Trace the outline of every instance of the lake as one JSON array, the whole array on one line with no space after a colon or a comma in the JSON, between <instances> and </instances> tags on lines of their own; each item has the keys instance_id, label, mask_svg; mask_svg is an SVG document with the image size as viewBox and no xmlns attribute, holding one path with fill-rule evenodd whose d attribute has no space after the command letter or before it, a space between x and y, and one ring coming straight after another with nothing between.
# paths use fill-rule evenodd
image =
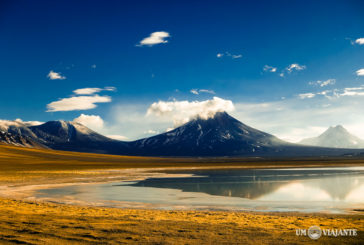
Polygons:
<instances>
[{"instance_id":1,"label":"lake","mask_svg":"<svg viewBox=\"0 0 364 245\"><path fill-rule=\"evenodd\" d=\"M327 212L334 213L346 213L354 209L362 209L364 205L364 167L331 167L329 168L297 168L275 169L213 169L168 171L168 173L174 173L177 177L159 178L149 178L141 181L94 184L78 184L39 190L34 195L38 198L50 198L62 200L66 203L74 203L81 202L99 206L148 208L167 209L224 210L271 211ZM180 177L182 174L189 174L188 177Z\"/></svg>"}]
</instances>

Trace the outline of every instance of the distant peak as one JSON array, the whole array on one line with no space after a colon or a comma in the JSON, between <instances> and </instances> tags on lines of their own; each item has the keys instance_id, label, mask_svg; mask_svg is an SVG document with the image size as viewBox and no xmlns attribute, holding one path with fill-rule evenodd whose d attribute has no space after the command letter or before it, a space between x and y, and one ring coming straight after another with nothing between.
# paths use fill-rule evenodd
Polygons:
<instances>
[{"instance_id":1,"label":"distant peak","mask_svg":"<svg viewBox=\"0 0 364 245\"><path fill-rule=\"evenodd\" d=\"M337 125L335 126L330 126L330 129L329 127L328 131L348 131L341 125Z\"/></svg>"}]
</instances>

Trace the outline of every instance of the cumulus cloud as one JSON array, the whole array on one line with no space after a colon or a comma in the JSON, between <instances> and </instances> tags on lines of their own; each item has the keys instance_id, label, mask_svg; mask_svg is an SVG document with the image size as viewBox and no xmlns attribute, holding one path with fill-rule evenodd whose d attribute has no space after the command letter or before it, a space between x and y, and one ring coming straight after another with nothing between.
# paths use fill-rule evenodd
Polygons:
<instances>
[{"instance_id":1,"label":"cumulus cloud","mask_svg":"<svg viewBox=\"0 0 364 245\"><path fill-rule=\"evenodd\" d=\"M147 45L148 46L152 46L157 44L166 43L169 41L165 39L171 36L170 35L168 32L162 31L157 31L159 32L154 32L150 34L151 35L147 37L140 41L138 45L136 46L143 46Z\"/></svg>"},{"instance_id":2,"label":"cumulus cloud","mask_svg":"<svg viewBox=\"0 0 364 245\"><path fill-rule=\"evenodd\" d=\"M206 89L192 89L189 91L193 94L198 95L201 93L215 94L215 91Z\"/></svg>"},{"instance_id":3,"label":"cumulus cloud","mask_svg":"<svg viewBox=\"0 0 364 245\"><path fill-rule=\"evenodd\" d=\"M214 116L216 112L221 112L225 111L229 112L234 110L234 106L231 100L225 100L214 96L212 100L198 101L161 101L151 104L147 111L147 116L153 115L159 117L163 117L172 118L174 125L177 126L181 125L198 116L201 118L206 119Z\"/></svg>"},{"instance_id":4,"label":"cumulus cloud","mask_svg":"<svg viewBox=\"0 0 364 245\"><path fill-rule=\"evenodd\" d=\"M94 95L92 96L79 96L67 98L63 98L57 101L52 102L47 105L47 112L66 111L80 110L84 110L93 109L97 107L96 103L106 103L111 102L111 97L107 96L104 96Z\"/></svg>"},{"instance_id":5,"label":"cumulus cloud","mask_svg":"<svg viewBox=\"0 0 364 245\"><path fill-rule=\"evenodd\" d=\"M66 77L61 75L60 73L55 72L51 70L48 74L47 77L51 80L62 80L66 79Z\"/></svg>"},{"instance_id":6,"label":"cumulus cloud","mask_svg":"<svg viewBox=\"0 0 364 245\"><path fill-rule=\"evenodd\" d=\"M357 76L364 76L364 68L360 69L356 71Z\"/></svg>"},{"instance_id":7,"label":"cumulus cloud","mask_svg":"<svg viewBox=\"0 0 364 245\"><path fill-rule=\"evenodd\" d=\"M83 88L74 90L73 92L78 95L89 95L103 91L114 91L117 89L114 87L107 87L103 88Z\"/></svg>"},{"instance_id":8,"label":"cumulus cloud","mask_svg":"<svg viewBox=\"0 0 364 245\"><path fill-rule=\"evenodd\" d=\"M115 132L110 132L109 125L105 127L105 123L103 119L98 115L91 115L81 114L81 115L73 120L73 122L79 123L95 131L99 132L109 138L123 141L128 139L128 137L119 134L115 134Z\"/></svg>"},{"instance_id":9,"label":"cumulus cloud","mask_svg":"<svg viewBox=\"0 0 364 245\"><path fill-rule=\"evenodd\" d=\"M73 120L73 121L81 124L93 130L97 131L101 130L104 126L104 122L102 118L100 116L96 115L91 115L81 114L81 115Z\"/></svg>"},{"instance_id":10,"label":"cumulus cloud","mask_svg":"<svg viewBox=\"0 0 364 245\"><path fill-rule=\"evenodd\" d=\"M364 38L359 38L355 40L355 44L356 43L360 45L364 45Z\"/></svg>"},{"instance_id":11,"label":"cumulus cloud","mask_svg":"<svg viewBox=\"0 0 364 245\"><path fill-rule=\"evenodd\" d=\"M105 135L109 138L123 141L128 139L128 137L118 134L110 134L109 129L108 127L105 127L105 123L103 119L98 115L91 115L81 114L81 115L73 120L73 122L79 123L93 130L101 133Z\"/></svg>"},{"instance_id":12,"label":"cumulus cloud","mask_svg":"<svg viewBox=\"0 0 364 245\"><path fill-rule=\"evenodd\" d=\"M318 86L323 87L330 85L334 85L336 83L336 79L327 79L329 80L322 81L320 80L312 82L309 82L310 85Z\"/></svg>"},{"instance_id":13,"label":"cumulus cloud","mask_svg":"<svg viewBox=\"0 0 364 245\"><path fill-rule=\"evenodd\" d=\"M264 71L273 72L273 73L277 71L277 68L272 66L267 65L266 64L263 68Z\"/></svg>"},{"instance_id":14,"label":"cumulus cloud","mask_svg":"<svg viewBox=\"0 0 364 245\"><path fill-rule=\"evenodd\" d=\"M297 70L298 71L306 69L306 66L304 65L300 65L296 63L292 63L294 64L289 65L286 69L288 73L290 73L294 70Z\"/></svg>"}]
</instances>

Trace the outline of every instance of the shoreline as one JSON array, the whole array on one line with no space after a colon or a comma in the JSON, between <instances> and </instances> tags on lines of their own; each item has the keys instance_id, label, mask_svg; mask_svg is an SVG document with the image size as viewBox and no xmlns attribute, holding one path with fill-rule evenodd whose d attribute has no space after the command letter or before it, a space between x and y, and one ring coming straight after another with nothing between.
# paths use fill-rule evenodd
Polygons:
<instances>
[{"instance_id":1,"label":"shoreline","mask_svg":"<svg viewBox=\"0 0 364 245\"><path fill-rule=\"evenodd\" d=\"M262 210L252 209L248 207L228 206L211 205L207 206L173 204L167 205L145 202L120 201L112 200L100 200L97 202L90 202L83 200L72 198L68 196L56 197L38 197L34 194L39 190L50 189L54 188L72 186L93 185L144 180L148 178L157 178L200 177L193 174L179 173L172 173L178 171L206 170L211 169L215 170L220 169L283 169L306 168L322 168L325 166L315 165L310 167L302 166L297 167L285 166L275 167L277 166L261 166L257 168L250 166L241 167L237 166L213 167L180 167L158 168L144 168L103 170L102 172L109 172L117 175L105 177L99 176L100 180L90 177L75 178L73 182L69 182L53 184L30 184L18 186L0 186L0 198L8 198L23 201L44 202L92 207L118 208L125 209L176 210L174 211L211 211L244 212L275 213L328 214L359 215L364 215L364 205L359 208L344 208L338 213L327 210L323 210L314 212L306 211L280 211L274 210L266 211L267 207ZM330 166L330 168L348 167L346 166L338 166L334 167ZM96 169L90 172L98 172ZM85 181L87 182L79 182L79 180ZM213 194L212 198L217 198ZM354 166L357 167L364 167L364 166Z\"/></svg>"}]
</instances>

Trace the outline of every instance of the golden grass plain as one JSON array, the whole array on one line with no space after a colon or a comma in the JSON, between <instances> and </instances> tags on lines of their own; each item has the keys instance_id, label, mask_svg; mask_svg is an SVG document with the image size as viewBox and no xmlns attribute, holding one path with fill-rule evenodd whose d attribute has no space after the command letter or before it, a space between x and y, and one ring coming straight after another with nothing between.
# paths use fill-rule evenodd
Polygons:
<instances>
[{"instance_id":1,"label":"golden grass plain","mask_svg":"<svg viewBox=\"0 0 364 245\"><path fill-rule=\"evenodd\" d=\"M20 198L2 197L0 201L0 244L7 244L180 244L364 244L364 217L360 211L354 215L315 214L293 213L269 213L218 211L170 211L139 209L121 209L62 204L36 201L28 201ZM33 149L4 145L0 145L0 186L24 186L38 184L72 183L81 181L112 177L121 173L109 170L141 168L154 168L229 167L251 168L319 166L364 166L364 159L341 158L301 159L279 159L223 158L198 159L188 158L155 158L118 156ZM358 229L358 237L322 237L316 242L307 237L296 237L295 228L307 228L312 225L318 225L322 228L336 229L353 228Z\"/></svg>"}]
</instances>

